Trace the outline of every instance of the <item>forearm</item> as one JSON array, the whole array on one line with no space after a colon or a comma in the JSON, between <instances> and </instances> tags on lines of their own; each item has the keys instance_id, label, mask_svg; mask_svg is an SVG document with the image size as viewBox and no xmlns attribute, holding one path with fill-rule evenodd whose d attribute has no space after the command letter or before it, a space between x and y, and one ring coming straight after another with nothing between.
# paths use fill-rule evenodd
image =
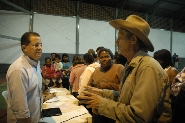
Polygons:
<instances>
[{"instance_id":1,"label":"forearm","mask_svg":"<svg viewBox=\"0 0 185 123\"><path fill-rule=\"evenodd\" d=\"M114 93L118 91L111 90L103 89L102 97L109 99L114 100L116 101L118 96Z\"/></svg>"},{"instance_id":2,"label":"forearm","mask_svg":"<svg viewBox=\"0 0 185 123\"><path fill-rule=\"evenodd\" d=\"M98 110L98 112L99 114L110 118L123 123L129 122L130 123L136 122L140 123L144 123L145 121L143 119L136 115L134 113L132 110L131 106L129 104L128 106L124 104L119 102L115 102L115 101L103 98L100 103Z\"/></svg>"}]
</instances>

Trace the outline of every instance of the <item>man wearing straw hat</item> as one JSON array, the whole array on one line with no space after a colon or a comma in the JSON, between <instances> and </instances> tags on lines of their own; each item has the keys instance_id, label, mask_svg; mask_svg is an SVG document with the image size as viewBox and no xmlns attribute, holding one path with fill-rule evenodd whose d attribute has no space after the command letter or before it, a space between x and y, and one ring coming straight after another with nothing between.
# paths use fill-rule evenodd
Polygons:
<instances>
[{"instance_id":1,"label":"man wearing straw hat","mask_svg":"<svg viewBox=\"0 0 185 123\"><path fill-rule=\"evenodd\" d=\"M122 74L121 82L120 84L119 91L109 90L103 90L87 86L85 91L83 91L84 96L77 96L81 101L79 102L87 105L87 107L97 109L99 114L110 118L116 120L116 123L137 123L156 122L164 110L164 101L170 97L166 97L166 93L170 92L168 76L161 67L159 63L147 54L148 51L154 52L154 48L151 42L148 37L150 30L150 26L145 20L140 17L136 15L130 15L126 20L118 19L113 20L108 23L116 29L119 30L118 34L118 38L116 42L118 48L118 52L123 55L127 58L127 62ZM103 123L104 121L99 120L98 122L96 119L92 122L97 123Z\"/></svg>"}]
</instances>

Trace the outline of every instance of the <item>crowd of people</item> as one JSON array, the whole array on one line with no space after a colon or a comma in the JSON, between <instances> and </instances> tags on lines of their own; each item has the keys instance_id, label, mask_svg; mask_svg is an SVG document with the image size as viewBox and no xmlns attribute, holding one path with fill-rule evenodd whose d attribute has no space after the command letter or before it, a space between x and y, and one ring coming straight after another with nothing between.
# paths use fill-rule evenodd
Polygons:
<instances>
[{"instance_id":1,"label":"crowd of people","mask_svg":"<svg viewBox=\"0 0 185 123\"><path fill-rule=\"evenodd\" d=\"M148 51L154 52L153 44L148 37L150 30L150 25L143 19L136 15L130 15L126 20L116 19L109 22L111 26L119 31L116 43L118 50L113 54L111 50L102 46L98 47L96 50L90 49L83 55L75 54L71 62L67 53L63 53L61 58L58 53L51 53L51 56L45 58L45 64L40 67L39 59L42 54L42 41L40 35L35 32L25 32L21 38L21 44L22 54L9 68L7 72L7 79L8 103L7 115L8 123L38 123L40 118L41 106L43 102L55 96L55 93L51 94L48 91L48 87L57 88L65 88L72 91L71 92L73 96L79 99L80 104L85 106L87 109L93 116L93 123L173 123L181 123L185 114L185 99L185 67L180 73L177 69L170 52L166 49L162 49L155 52L153 56L148 55Z\"/></svg>"}]
</instances>

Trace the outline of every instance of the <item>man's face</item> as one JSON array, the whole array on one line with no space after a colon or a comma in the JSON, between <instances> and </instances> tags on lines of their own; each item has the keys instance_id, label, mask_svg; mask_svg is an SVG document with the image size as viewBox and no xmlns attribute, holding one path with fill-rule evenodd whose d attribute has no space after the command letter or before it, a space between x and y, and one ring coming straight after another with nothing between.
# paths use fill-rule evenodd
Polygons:
<instances>
[{"instance_id":1,"label":"man's face","mask_svg":"<svg viewBox=\"0 0 185 123\"><path fill-rule=\"evenodd\" d=\"M35 61L36 61L41 57L42 53L42 45L41 38L37 36L31 36L30 39L30 44L26 46L27 45L22 45L23 52L31 59Z\"/></svg>"},{"instance_id":2,"label":"man's face","mask_svg":"<svg viewBox=\"0 0 185 123\"><path fill-rule=\"evenodd\" d=\"M116 44L118 48L118 53L123 55L128 59L129 58L129 54L131 50L131 41L127 38L126 34L128 33L123 29L119 29L118 36L118 40L117 38Z\"/></svg>"},{"instance_id":3,"label":"man's face","mask_svg":"<svg viewBox=\"0 0 185 123\"><path fill-rule=\"evenodd\" d=\"M112 61L111 57L108 52L104 51L103 51L100 53L99 60L102 68L106 68L105 69L110 67L112 65Z\"/></svg>"}]
</instances>

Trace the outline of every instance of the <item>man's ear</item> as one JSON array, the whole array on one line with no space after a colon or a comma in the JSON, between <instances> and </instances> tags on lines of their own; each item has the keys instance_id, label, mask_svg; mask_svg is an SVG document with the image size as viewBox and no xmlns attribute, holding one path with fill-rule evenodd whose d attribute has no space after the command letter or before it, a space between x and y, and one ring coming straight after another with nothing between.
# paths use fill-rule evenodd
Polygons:
<instances>
[{"instance_id":1,"label":"man's ear","mask_svg":"<svg viewBox=\"0 0 185 123\"><path fill-rule=\"evenodd\" d=\"M131 40L131 44L136 44L137 43L137 39L136 35L132 35Z\"/></svg>"},{"instance_id":2,"label":"man's ear","mask_svg":"<svg viewBox=\"0 0 185 123\"><path fill-rule=\"evenodd\" d=\"M22 50L25 51L26 49L26 45L22 45Z\"/></svg>"}]
</instances>

